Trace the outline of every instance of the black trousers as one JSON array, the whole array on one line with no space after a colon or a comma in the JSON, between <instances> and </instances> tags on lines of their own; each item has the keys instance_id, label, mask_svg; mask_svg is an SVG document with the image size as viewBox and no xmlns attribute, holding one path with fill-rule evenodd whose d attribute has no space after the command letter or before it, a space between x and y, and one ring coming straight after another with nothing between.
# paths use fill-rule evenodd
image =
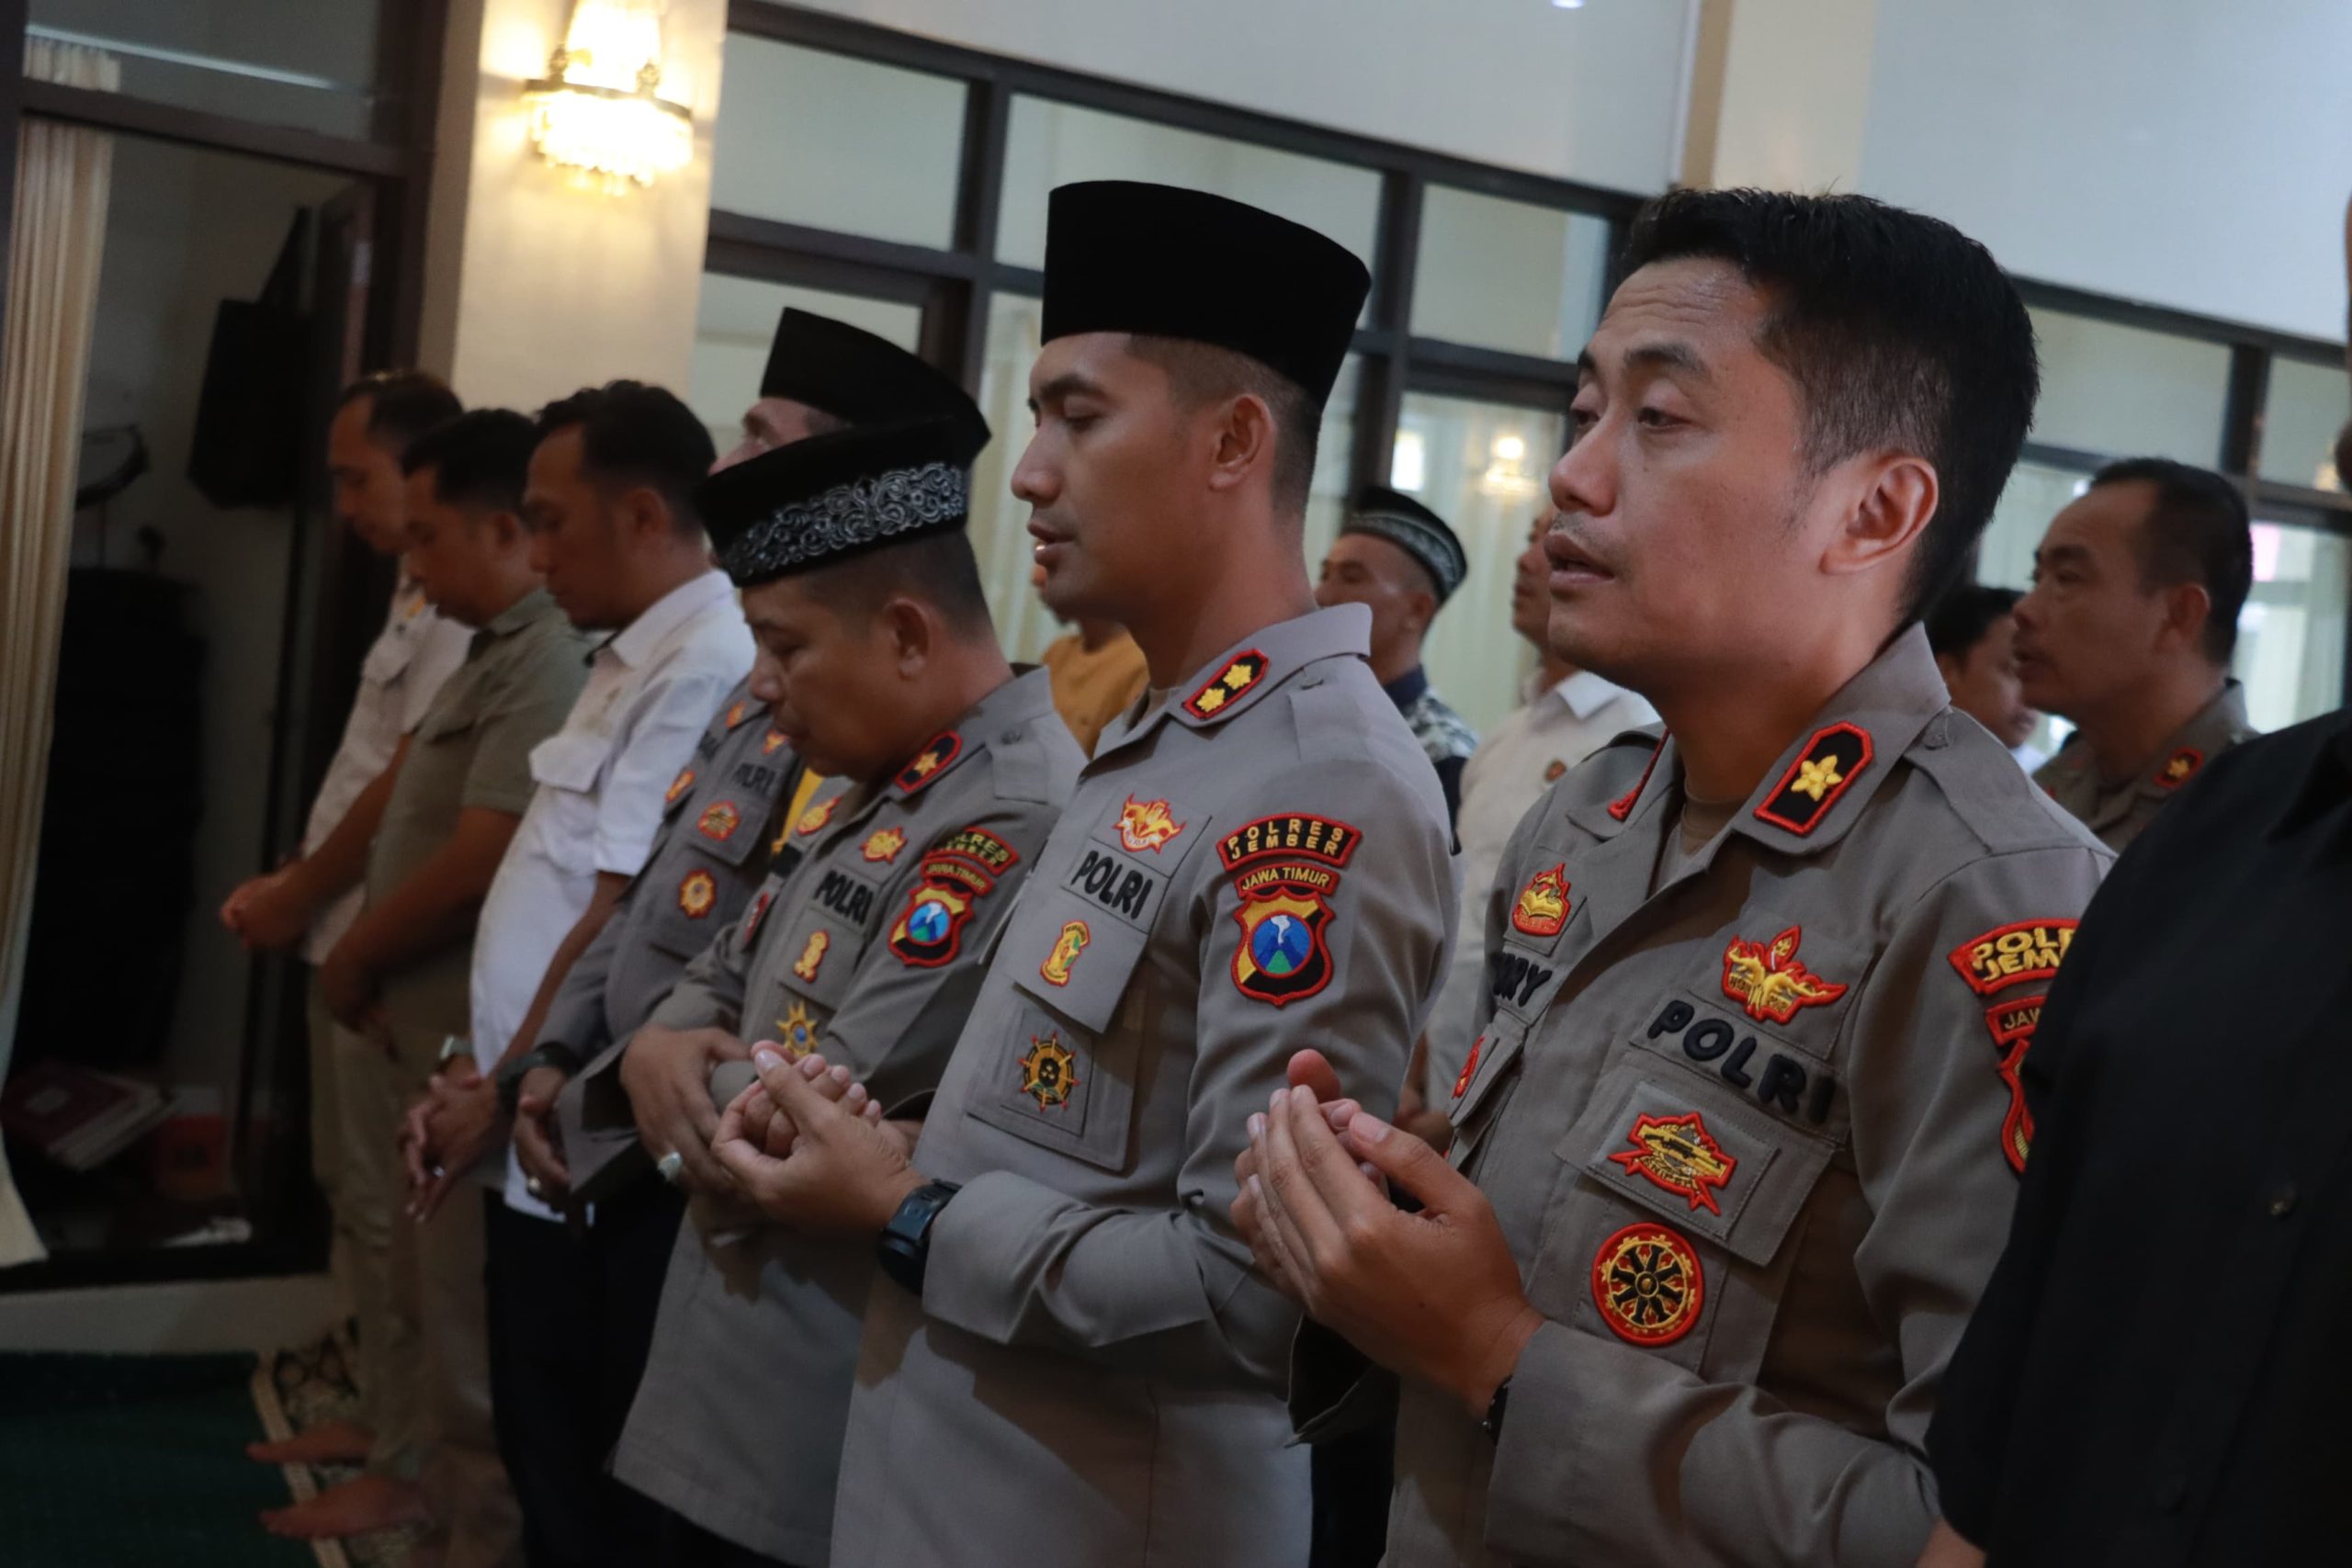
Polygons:
<instances>
[{"instance_id":1,"label":"black trousers","mask_svg":"<svg viewBox=\"0 0 2352 1568\"><path fill-rule=\"evenodd\" d=\"M1311 1450L1313 1506L1310 1568L1374 1568L1385 1554L1396 1430L1393 1416L1371 1427L1315 1445Z\"/></svg>"},{"instance_id":2,"label":"black trousers","mask_svg":"<svg viewBox=\"0 0 2352 1568\"><path fill-rule=\"evenodd\" d=\"M659 1553L645 1560L646 1568L792 1568L778 1560L765 1557L713 1533L673 1511L665 1510Z\"/></svg>"},{"instance_id":3,"label":"black trousers","mask_svg":"<svg viewBox=\"0 0 2352 1568\"><path fill-rule=\"evenodd\" d=\"M654 1562L666 1529L662 1509L616 1481L606 1470L646 1365L664 1277L685 1208L683 1193L649 1178L596 1206L594 1224L583 1230L514 1212L496 1192L486 1194L486 1269L492 1406L500 1451L521 1508L525 1557L531 1568L587 1568Z\"/></svg>"}]
</instances>

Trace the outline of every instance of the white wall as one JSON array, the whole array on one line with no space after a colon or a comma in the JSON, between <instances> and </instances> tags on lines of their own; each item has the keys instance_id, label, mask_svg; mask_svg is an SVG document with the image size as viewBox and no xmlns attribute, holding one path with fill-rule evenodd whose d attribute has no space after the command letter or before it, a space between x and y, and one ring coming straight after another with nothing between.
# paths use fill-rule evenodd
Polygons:
<instances>
[{"instance_id":1,"label":"white wall","mask_svg":"<svg viewBox=\"0 0 2352 1568\"><path fill-rule=\"evenodd\" d=\"M2346 316L2339 222L2352 181L2352 95L2344 79L2352 56L2352 3L2328 0L1879 0L1860 188L1944 217L1986 242L2008 267L2032 276L2338 341Z\"/></svg>"},{"instance_id":2,"label":"white wall","mask_svg":"<svg viewBox=\"0 0 2352 1568\"><path fill-rule=\"evenodd\" d=\"M1562 10L1543 0L801 0L804 5L957 43L1510 166L1641 193L1662 189L1675 169L1691 0L1589 0L1580 9Z\"/></svg>"}]
</instances>

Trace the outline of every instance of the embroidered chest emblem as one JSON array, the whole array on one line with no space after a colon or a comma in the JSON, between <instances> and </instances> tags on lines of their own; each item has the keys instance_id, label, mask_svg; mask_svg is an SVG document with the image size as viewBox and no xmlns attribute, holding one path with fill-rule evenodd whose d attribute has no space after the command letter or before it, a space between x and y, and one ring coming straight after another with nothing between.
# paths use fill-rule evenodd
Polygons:
<instances>
[{"instance_id":1,"label":"embroidered chest emblem","mask_svg":"<svg viewBox=\"0 0 2352 1568\"><path fill-rule=\"evenodd\" d=\"M805 982L814 982L831 942L831 937L828 931L820 930L810 933L800 957L792 964L792 974Z\"/></svg>"},{"instance_id":2,"label":"embroidered chest emblem","mask_svg":"<svg viewBox=\"0 0 2352 1568\"><path fill-rule=\"evenodd\" d=\"M875 863L889 863L894 861L908 840L902 829L895 826L878 829L866 840L860 851L865 861Z\"/></svg>"},{"instance_id":3,"label":"embroidered chest emblem","mask_svg":"<svg viewBox=\"0 0 2352 1568\"><path fill-rule=\"evenodd\" d=\"M786 743L786 738L781 731L772 728L763 739L761 747L762 756L771 756Z\"/></svg>"},{"instance_id":4,"label":"embroidered chest emblem","mask_svg":"<svg viewBox=\"0 0 2352 1568\"><path fill-rule=\"evenodd\" d=\"M2183 748L2169 757L2157 773L2155 782L2165 790L2177 789L2194 776L2203 764L2205 755L2195 748Z\"/></svg>"},{"instance_id":5,"label":"embroidered chest emblem","mask_svg":"<svg viewBox=\"0 0 2352 1568\"><path fill-rule=\"evenodd\" d=\"M1692 1211L1702 1208L1719 1215L1721 1211L1713 1192L1727 1186L1737 1163L1708 1132L1699 1112L1669 1117L1638 1116L1626 1139L1634 1147L1607 1156L1631 1174L1640 1176L1667 1191L1687 1199Z\"/></svg>"},{"instance_id":6,"label":"embroidered chest emblem","mask_svg":"<svg viewBox=\"0 0 2352 1568\"><path fill-rule=\"evenodd\" d=\"M1061 1044L1057 1032L1030 1038L1031 1051L1018 1058L1022 1091L1035 1100L1041 1109L1055 1109L1066 1106L1080 1080L1075 1069L1076 1055Z\"/></svg>"},{"instance_id":7,"label":"embroidered chest emblem","mask_svg":"<svg viewBox=\"0 0 2352 1568\"><path fill-rule=\"evenodd\" d=\"M717 883L711 873L706 870L697 870L689 874L681 883L678 897L679 907L690 919L701 919L707 917L717 903L718 894Z\"/></svg>"},{"instance_id":8,"label":"embroidered chest emblem","mask_svg":"<svg viewBox=\"0 0 2352 1568\"><path fill-rule=\"evenodd\" d=\"M705 836L716 841L723 842L731 838L741 825L741 814L732 802L719 801L707 807L697 821L697 829Z\"/></svg>"},{"instance_id":9,"label":"embroidered chest emblem","mask_svg":"<svg viewBox=\"0 0 2352 1568\"><path fill-rule=\"evenodd\" d=\"M1601 1244L1592 1267L1592 1297L1604 1323L1618 1337L1637 1346L1657 1347L1680 1338L1696 1325L1703 1301L1703 1270L1694 1247L1678 1232L1658 1224L1637 1224L1615 1233Z\"/></svg>"},{"instance_id":10,"label":"embroidered chest emblem","mask_svg":"<svg viewBox=\"0 0 2352 1568\"><path fill-rule=\"evenodd\" d=\"M1086 921L1073 920L1065 924L1051 952L1040 967L1040 976L1054 987L1066 987L1070 979L1072 966L1080 953L1091 942L1091 930Z\"/></svg>"},{"instance_id":11,"label":"embroidered chest emblem","mask_svg":"<svg viewBox=\"0 0 2352 1568\"><path fill-rule=\"evenodd\" d=\"M696 777L695 771L690 767L681 771L665 792L665 804L674 806L691 788Z\"/></svg>"},{"instance_id":12,"label":"embroidered chest emblem","mask_svg":"<svg viewBox=\"0 0 2352 1568\"><path fill-rule=\"evenodd\" d=\"M750 711L750 704L740 700L730 705L726 712L724 721L726 729L731 731L742 723Z\"/></svg>"},{"instance_id":13,"label":"embroidered chest emblem","mask_svg":"<svg viewBox=\"0 0 2352 1568\"><path fill-rule=\"evenodd\" d=\"M1184 830L1184 824L1174 821L1168 802L1164 799L1138 803L1131 795L1123 806L1118 823L1118 832L1122 842L1129 852L1158 852Z\"/></svg>"},{"instance_id":14,"label":"embroidered chest emblem","mask_svg":"<svg viewBox=\"0 0 2352 1568\"><path fill-rule=\"evenodd\" d=\"M781 1041L791 1058L797 1059L809 1055L817 1046L817 1030L807 1008L801 1000L795 998L791 1002L784 1018L776 1021Z\"/></svg>"},{"instance_id":15,"label":"embroidered chest emblem","mask_svg":"<svg viewBox=\"0 0 2352 1568\"><path fill-rule=\"evenodd\" d=\"M1767 944L1734 937L1724 952L1723 990L1726 998L1742 1003L1749 1017L1786 1024L1803 1009L1827 1006L1845 995L1849 987L1816 976L1795 956L1804 937L1801 927L1791 927Z\"/></svg>"},{"instance_id":16,"label":"embroidered chest emblem","mask_svg":"<svg viewBox=\"0 0 2352 1568\"><path fill-rule=\"evenodd\" d=\"M837 795L808 806L795 825L796 835L811 836L821 830L831 819L842 796Z\"/></svg>"},{"instance_id":17,"label":"embroidered chest emblem","mask_svg":"<svg viewBox=\"0 0 2352 1568\"><path fill-rule=\"evenodd\" d=\"M1555 937L1564 928L1570 913L1570 886L1565 876L1565 862L1535 874L1520 892L1510 919L1513 928L1525 934L1541 937Z\"/></svg>"},{"instance_id":18,"label":"embroidered chest emblem","mask_svg":"<svg viewBox=\"0 0 2352 1568\"><path fill-rule=\"evenodd\" d=\"M1234 700L1259 683L1264 677L1269 663L1264 654L1254 649L1236 654L1226 666L1185 700L1183 706L1197 718L1214 717Z\"/></svg>"}]
</instances>

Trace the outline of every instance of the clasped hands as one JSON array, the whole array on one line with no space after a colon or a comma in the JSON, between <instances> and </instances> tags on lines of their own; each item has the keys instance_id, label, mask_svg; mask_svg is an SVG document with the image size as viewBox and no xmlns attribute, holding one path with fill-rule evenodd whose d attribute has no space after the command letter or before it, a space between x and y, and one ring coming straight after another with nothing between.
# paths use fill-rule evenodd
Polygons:
<instances>
[{"instance_id":1,"label":"clasped hands","mask_svg":"<svg viewBox=\"0 0 2352 1568\"><path fill-rule=\"evenodd\" d=\"M1308 1049L1291 1058L1287 1087L1272 1094L1267 1111L1249 1117L1250 1143L1236 1162L1237 1190L1231 1213L1262 1274L1312 1315L1384 1367L1450 1392L1472 1416L1480 1417L1544 1319L1526 1296L1516 1262L1486 1196L1427 1144L1341 1096L1336 1073L1319 1053ZM1395 1207L1385 1183L1410 1194L1423 1205L1417 1214Z\"/></svg>"}]
</instances>

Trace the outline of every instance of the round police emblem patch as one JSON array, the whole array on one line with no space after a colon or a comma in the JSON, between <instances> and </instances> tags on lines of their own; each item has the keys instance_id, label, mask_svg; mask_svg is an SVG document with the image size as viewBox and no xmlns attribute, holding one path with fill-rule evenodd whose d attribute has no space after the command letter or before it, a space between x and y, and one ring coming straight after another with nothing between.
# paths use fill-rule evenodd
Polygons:
<instances>
[{"instance_id":1,"label":"round police emblem patch","mask_svg":"<svg viewBox=\"0 0 2352 1568\"><path fill-rule=\"evenodd\" d=\"M1592 1268L1592 1297L1604 1323L1620 1337L1637 1346L1657 1347L1683 1337L1698 1321L1703 1300L1703 1273L1697 1252L1682 1235L1663 1224L1642 1223L1623 1228L1601 1244Z\"/></svg>"}]
</instances>

